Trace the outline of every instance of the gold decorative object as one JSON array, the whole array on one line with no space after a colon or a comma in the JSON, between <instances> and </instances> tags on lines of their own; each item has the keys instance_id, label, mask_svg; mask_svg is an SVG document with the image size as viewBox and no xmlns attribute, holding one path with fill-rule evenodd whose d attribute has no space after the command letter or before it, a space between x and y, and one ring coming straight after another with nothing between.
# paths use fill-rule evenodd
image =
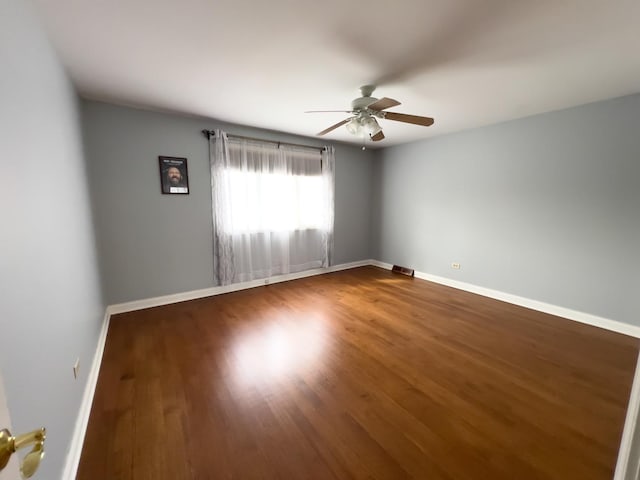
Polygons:
<instances>
[{"instance_id":1,"label":"gold decorative object","mask_svg":"<svg viewBox=\"0 0 640 480\"><path fill-rule=\"evenodd\" d=\"M46 429L42 428L13 438L10 431L6 429L0 430L0 472L7 465L11 457L16 451L33 445L32 450L24 458L20 467L23 478L28 478L32 477L38 468L44 455L44 444L46 437Z\"/></svg>"}]
</instances>

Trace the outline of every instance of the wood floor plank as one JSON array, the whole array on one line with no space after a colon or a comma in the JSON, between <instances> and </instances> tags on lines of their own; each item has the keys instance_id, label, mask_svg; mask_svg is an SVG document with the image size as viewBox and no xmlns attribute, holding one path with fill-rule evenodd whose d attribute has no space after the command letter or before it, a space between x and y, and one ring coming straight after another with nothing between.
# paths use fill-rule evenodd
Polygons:
<instances>
[{"instance_id":1,"label":"wood floor plank","mask_svg":"<svg viewBox=\"0 0 640 480\"><path fill-rule=\"evenodd\" d=\"M114 316L111 323L77 478L81 480L298 479L320 480L391 479L553 479L610 480L613 473L638 352L637 339L372 267L366 267Z\"/></svg>"}]
</instances>

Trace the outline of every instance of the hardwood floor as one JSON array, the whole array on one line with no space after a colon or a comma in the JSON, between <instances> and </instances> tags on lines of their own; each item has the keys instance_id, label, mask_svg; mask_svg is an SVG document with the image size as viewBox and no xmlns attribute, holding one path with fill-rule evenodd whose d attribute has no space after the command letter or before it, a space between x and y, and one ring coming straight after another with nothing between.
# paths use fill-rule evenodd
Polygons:
<instances>
[{"instance_id":1,"label":"hardwood floor","mask_svg":"<svg viewBox=\"0 0 640 480\"><path fill-rule=\"evenodd\" d=\"M372 267L366 267L120 315L112 318L78 476L79 480L282 479L581 479L612 479L638 351L636 339Z\"/></svg>"}]
</instances>

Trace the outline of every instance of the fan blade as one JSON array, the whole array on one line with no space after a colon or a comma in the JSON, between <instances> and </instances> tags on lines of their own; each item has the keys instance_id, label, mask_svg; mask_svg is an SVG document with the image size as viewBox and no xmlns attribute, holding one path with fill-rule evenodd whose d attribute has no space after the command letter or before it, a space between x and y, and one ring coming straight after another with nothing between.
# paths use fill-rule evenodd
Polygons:
<instances>
[{"instance_id":1,"label":"fan blade","mask_svg":"<svg viewBox=\"0 0 640 480\"><path fill-rule=\"evenodd\" d=\"M367 106L368 109L378 111L386 109L391 107L400 105L401 103L396 100L386 97L382 97L384 98L378 100L371 104Z\"/></svg>"},{"instance_id":2,"label":"fan blade","mask_svg":"<svg viewBox=\"0 0 640 480\"><path fill-rule=\"evenodd\" d=\"M434 123L434 119L429 117L425 117L405 114L393 112L385 112L384 118L390 120L398 121L408 123L424 126L429 126Z\"/></svg>"},{"instance_id":3,"label":"fan blade","mask_svg":"<svg viewBox=\"0 0 640 480\"><path fill-rule=\"evenodd\" d=\"M339 110L324 110L320 111L306 111L303 113L351 113L351 111Z\"/></svg>"},{"instance_id":4,"label":"fan blade","mask_svg":"<svg viewBox=\"0 0 640 480\"><path fill-rule=\"evenodd\" d=\"M339 127L347 123L352 118L348 118L344 120L333 125L322 131L317 134L317 136L321 136L326 134Z\"/></svg>"},{"instance_id":5,"label":"fan blade","mask_svg":"<svg viewBox=\"0 0 640 480\"><path fill-rule=\"evenodd\" d=\"M379 141L384 139L385 137L382 131L381 131L376 134L372 136L371 135L371 140L374 141Z\"/></svg>"}]
</instances>

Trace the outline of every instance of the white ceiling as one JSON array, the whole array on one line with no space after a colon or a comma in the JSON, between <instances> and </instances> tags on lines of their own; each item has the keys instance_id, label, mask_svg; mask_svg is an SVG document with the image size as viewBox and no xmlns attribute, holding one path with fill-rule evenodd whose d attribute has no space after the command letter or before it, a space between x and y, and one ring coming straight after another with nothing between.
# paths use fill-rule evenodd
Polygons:
<instances>
[{"instance_id":1,"label":"white ceiling","mask_svg":"<svg viewBox=\"0 0 640 480\"><path fill-rule=\"evenodd\" d=\"M304 110L347 109L363 84L379 85L373 96L395 98L403 104L389 110L434 117L437 123L429 128L381 120L387 138L375 146L387 146L640 91L640 0L324 0L35 0L49 34L82 97L152 109L205 116L241 124L310 136L348 116L340 113L305 114ZM362 143L341 128L327 135L329 139Z\"/></svg>"}]
</instances>

